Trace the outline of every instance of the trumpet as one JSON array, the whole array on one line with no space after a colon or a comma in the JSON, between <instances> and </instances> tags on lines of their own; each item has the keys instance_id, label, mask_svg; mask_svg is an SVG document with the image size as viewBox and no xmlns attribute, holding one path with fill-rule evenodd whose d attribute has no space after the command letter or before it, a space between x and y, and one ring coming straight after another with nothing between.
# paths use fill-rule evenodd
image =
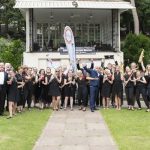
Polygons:
<instances>
[{"instance_id":1,"label":"trumpet","mask_svg":"<svg viewBox=\"0 0 150 150\"><path fill-rule=\"evenodd\" d=\"M140 64L143 60L144 56L144 50L143 48L138 61Z\"/></svg>"}]
</instances>

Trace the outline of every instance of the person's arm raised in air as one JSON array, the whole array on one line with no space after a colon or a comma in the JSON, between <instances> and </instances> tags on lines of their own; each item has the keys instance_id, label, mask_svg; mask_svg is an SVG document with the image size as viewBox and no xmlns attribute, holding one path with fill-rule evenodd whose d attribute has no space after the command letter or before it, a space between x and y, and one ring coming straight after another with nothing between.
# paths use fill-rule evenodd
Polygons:
<instances>
[{"instance_id":1,"label":"person's arm raised in air","mask_svg":"<svg viewBox=\"0 0 150 150\"><path fill-rule=\"evenodd\" d=\"M91 69L88 69L86 64L83 64L83 66L84 70L90 74L91 74Z\"/></svg>"},{"instance_id":2,"label":"person's arm raised in air","mask_svg":"<svg viewBox=\"0 0 150 150\"><path fill-rule=\"evenodd\" d=\"M90 69L93 69L94 67L94 63L92 58L91 61L91 65Z\"/></svg>"},{"instance_id":3,"label":"person's arm raised in air","mask_svg":"<svg viewBox=\"0 0 150 150\"><path fill-rule=\"evenodd\" d=\"M144 71L145 73L146 69L144 65L143 61L141 61L141 66L143 71Z\"/></svg>"},{"instance_id":4,"label":"person's arm raised in air","mask_svg":"<svg viewBox=\"0 0 150 150\"><path fill-rule=\"evenodd\" d=\"M78 59L77 62L77 69L82 71L84 69L81 68L79 63L80 59Z\"/></svg>"}]
</instances>

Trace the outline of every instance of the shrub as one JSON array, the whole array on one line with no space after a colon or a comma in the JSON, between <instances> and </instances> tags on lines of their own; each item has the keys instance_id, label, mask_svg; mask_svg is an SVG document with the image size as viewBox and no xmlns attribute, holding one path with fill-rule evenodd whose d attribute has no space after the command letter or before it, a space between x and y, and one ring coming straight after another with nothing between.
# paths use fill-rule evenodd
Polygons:
<instances>
[{"instance_id":1,"label":"shrub","mask_svg":"<svg viewBox=\"0 0 150 150\"><path fill-rule=\"evenodd\" d=\"M150 38L142 34L138 35L138 36L134 34L128 34L125 40L123 45L122 46L122 50L124 53L124 59L127 60L128 60L128 62L138 62L140 54L143 48L145 50L144 57L143 62L144 60L145 65L149 63L150 63ZM127 63L127 61L125 61L125 65L129 65Z\"/></svg>"},{"instance_id":2,"label":"shrub","mask_svg":"<svg viewBox=\"0 0 150 150\"><path fill-rule=\"evenodd\" d=\"M23 53L25 49L25 44L20 40L7 40L3 38L1 38L0 41L0 60L6 63L7 62L11 63L14 68L15 69L19 68L17 67L21 65L23 58Z\"/></svg>"}]
</instances>

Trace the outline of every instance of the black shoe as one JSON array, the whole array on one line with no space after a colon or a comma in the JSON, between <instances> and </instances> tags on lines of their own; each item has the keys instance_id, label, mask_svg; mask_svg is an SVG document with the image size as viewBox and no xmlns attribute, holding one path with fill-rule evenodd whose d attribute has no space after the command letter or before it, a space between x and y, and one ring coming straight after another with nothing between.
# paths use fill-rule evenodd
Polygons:
<instances>
[{"instance_id":1,"label":"black shoe","mask_svg":"<svg viewBox=\"0 0 150 150\"><path fill-rule=\"evenodd\" d=\"M99 110L99 109L95 107L94 110Z\"/></svg>"},{"instance_id":2,"label":"black shoe","mask_svg":"<svg viewBox=\"0 0 150 150\"><path fill-rule=\"evenodd\" d=\"M9 116L5 119L11 119L12 117L13 116Z\"/></svg>"},{"instance_id":3,"label":"black shoe","mask_svg":"<svg viewBox=\"0 0 150 150\"><path fill-rule=\"evenodd\" d=\"M94 112L94 109L91 109L91 112Z\"/></svg>"}]
</instances>

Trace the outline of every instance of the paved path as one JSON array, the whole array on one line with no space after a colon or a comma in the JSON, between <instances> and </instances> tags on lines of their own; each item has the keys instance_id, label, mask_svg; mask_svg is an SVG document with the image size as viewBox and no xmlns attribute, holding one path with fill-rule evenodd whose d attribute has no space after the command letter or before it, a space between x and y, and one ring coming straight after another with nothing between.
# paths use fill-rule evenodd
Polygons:
<instances>
[{"instance_id":1,"label":"paved path","mask_svg":"<svg viewBox=\"0 0 150 150\"><path fill-rule=\"evenodd\" d=\"M54 112L50 118L42 134L36 143L33 149L34 150L117 150L117 147L111 136L105 123L99 111L92 113L89 111L83 112L76 109L76 110L72 111L68 110L66 111L62 110L57 112Z\"/></svg>"}]
</instances>

